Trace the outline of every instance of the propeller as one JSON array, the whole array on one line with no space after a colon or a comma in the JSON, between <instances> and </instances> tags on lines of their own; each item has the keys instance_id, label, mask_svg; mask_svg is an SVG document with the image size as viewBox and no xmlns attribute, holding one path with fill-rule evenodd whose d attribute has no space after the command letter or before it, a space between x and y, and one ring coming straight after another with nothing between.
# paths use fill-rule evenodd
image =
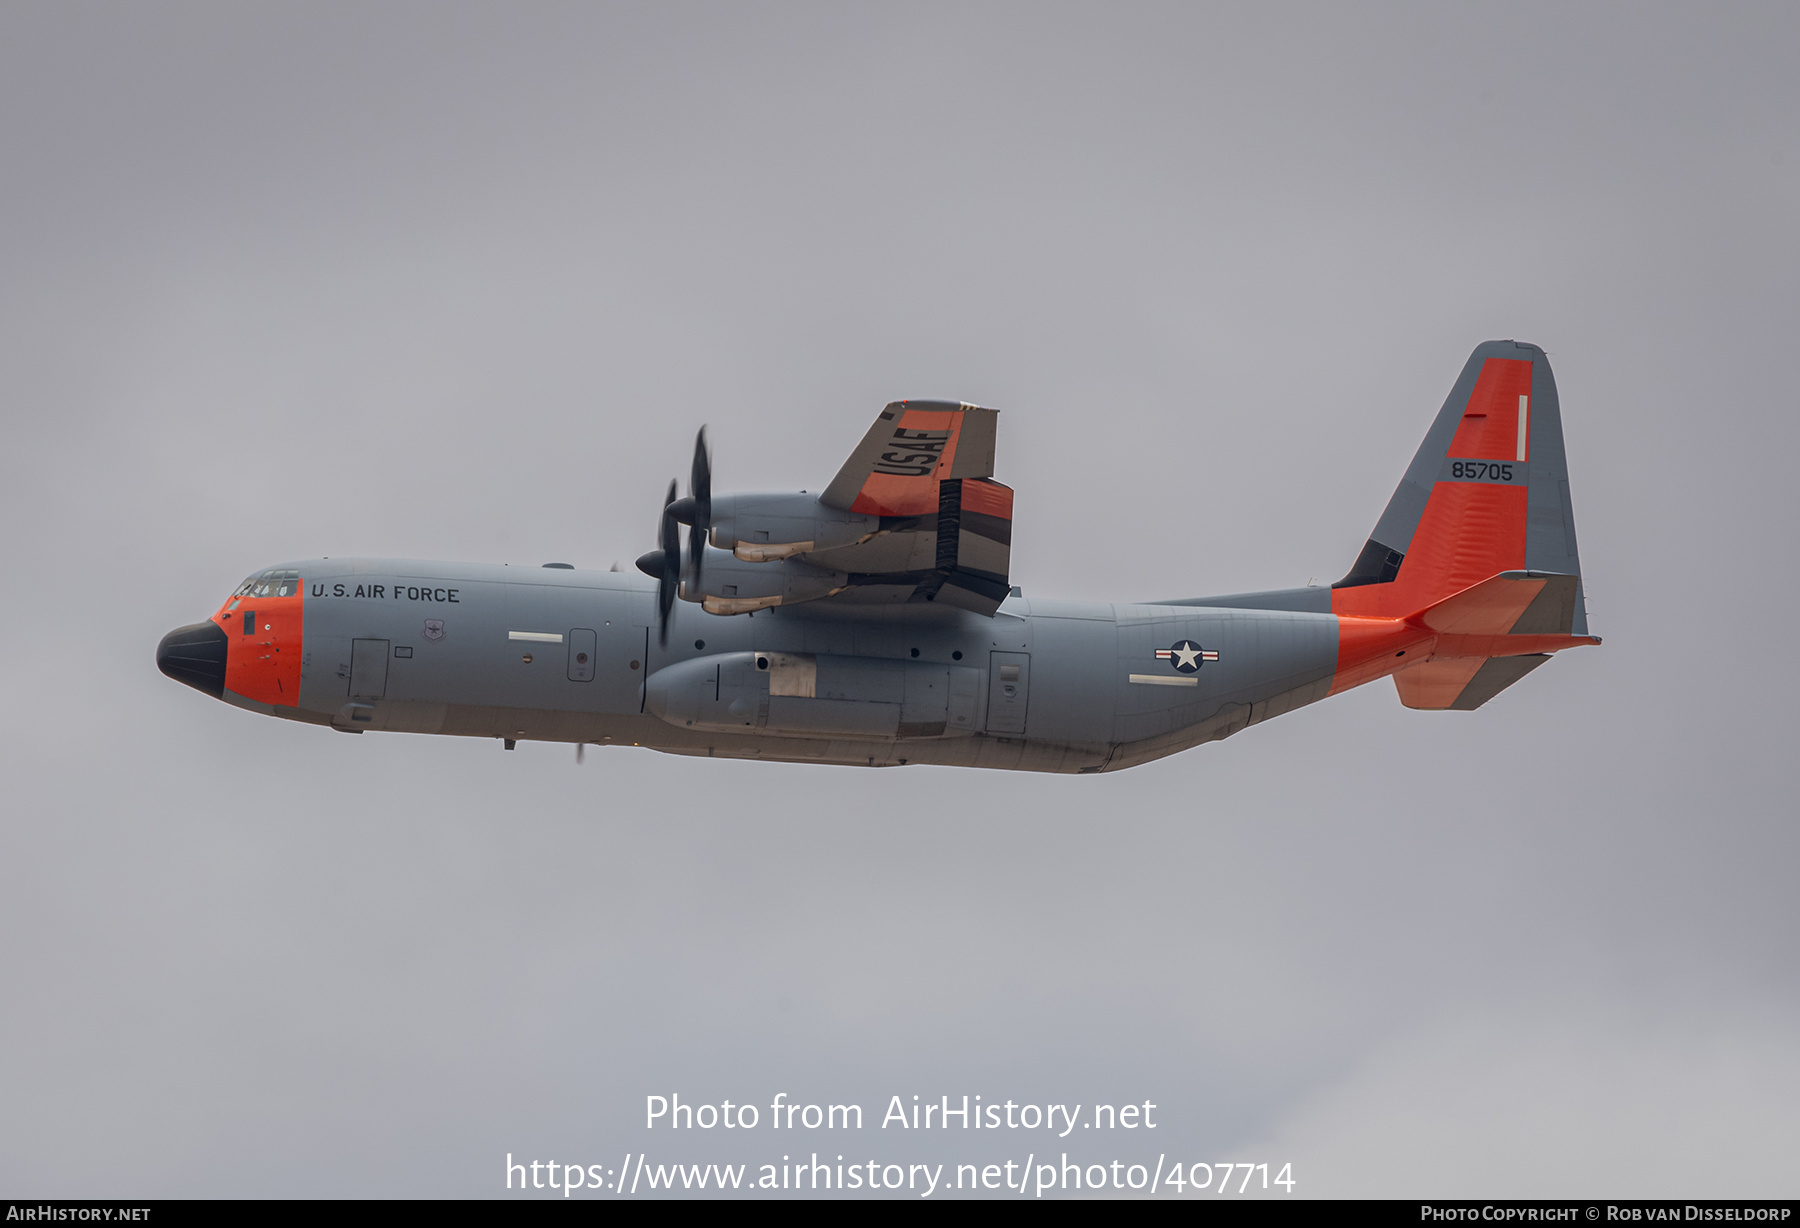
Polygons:
<instances>
[{"instance_id":1,"label":"propeller","mask_svg":"<svg viewBox=\"0 0 1800 1228\"><path fill-rule=\"evenodd\" d=\"M690 526L689 549L695 591L700 591L700 578L705 545L712 521L711 482L711 453L706 438L706 429L703 425L697 434L690 476L690 495L678 500L669 507L669 512L677 521Z\"/></svg>"},{"instance_id":2,"label":"propeller","mask_svg":"<svg viewBox=\"0 0 1800 1228\"><path fill-rule=\"evenodd\" d=\"M669 620L680 578L681 561L679 528L672 512L678 489L677 483L672 479L667 490L659 528L660 550L648 552L635 561L639 570L658 580L659 644L666 646Z\"/></svg>"},{"instance_id":3,"label":"propeller","mask_svg":"<svg viewBox=\"0 0 1800 1228\"><path fill-rule=\"evenodd\" d=\"M675 501L678 487L676 481L671 480L665 498L665 505L660 527L662 561L658 595L659 627L659 643L666 646L669 618L676 596L680 575L680 539L676 521L667 508Z\"/></svg>"},{"instance_id":4,"label":"propeller","mask_svg":"<svg viewBox=\"0 0 1800 1228\"><path fill-rule=\"evenodd\" d=\"M704 424L697 434L690 476L690 501L692 505L690 518L689 547L693 570L695 593L703 592L701 585L701 573L706 544L711 525L711 457Z\"/></svg>"},{"instance_id":5,"label":"propeller","mask_svg":"<svg viewBox=\"0 0 1800 1228\"><path fill-rule=\"evenodd\" d=\"M699 600L702 565L712 517L711 482L711 455L706 436L706 429L703 425L697 434L690 476L690 495L677 500L677 482L671 481L665 499L659 534L660 549L646 553L635 562L638 569L659 580L659 642L666 647L669 618L682 574L682 562L679 524L689 524L689 557L692 574L690 599Z\"/></svg>"}]
</instances>

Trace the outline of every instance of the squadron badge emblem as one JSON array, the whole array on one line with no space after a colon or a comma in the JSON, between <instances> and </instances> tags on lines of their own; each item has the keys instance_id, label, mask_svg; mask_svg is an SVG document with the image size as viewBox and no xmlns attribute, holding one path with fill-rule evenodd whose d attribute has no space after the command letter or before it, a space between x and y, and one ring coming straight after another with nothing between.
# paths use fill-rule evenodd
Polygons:
<instances>
[{"instance_id":1,"label":"squadron badge emblem","mask_svg":"<svg viewBox=\"0 0 1800 1228\"><path fill-rule=\"evenodd\" d=\"M1191 674L1197 672L1203 662L1215 662L1219 660L1219 652L1200 649L1199 645L1190 640L1182 640L1165 650L1158 650L1154 653L1157 659L1170 661L1176 671L1185 674Z\"/></svg>"},{"instance_id":2,"label":"squadron badge emblem","mask_svg":"<svg viewBox=\"0 0 1800 1228\"><path fill-rule=\"evenodd\" d=\"M439 619L429 619L424 622L423 633L426 639L434 642L442 640L445 635L444 621Z\"/></svg>"}]
</instances>

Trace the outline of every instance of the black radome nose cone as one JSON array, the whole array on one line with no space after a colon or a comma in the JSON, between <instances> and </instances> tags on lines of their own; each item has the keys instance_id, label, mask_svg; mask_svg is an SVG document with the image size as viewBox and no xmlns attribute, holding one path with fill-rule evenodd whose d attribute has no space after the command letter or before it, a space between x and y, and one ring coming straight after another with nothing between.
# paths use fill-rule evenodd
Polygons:
<instances>
[{"instance_id":1,"label":"black radome nose cone","mask_svg":"<svg viewBox=\"0 0 1800 1228\"><path fill-rule=\"evenodd\" d=\"M215 622L207 621L178 628L164 636L159 644L156 655L157 666L166 676L216 698L222 698L226 671L227 635Z\"/></svg>"}]
</instances>

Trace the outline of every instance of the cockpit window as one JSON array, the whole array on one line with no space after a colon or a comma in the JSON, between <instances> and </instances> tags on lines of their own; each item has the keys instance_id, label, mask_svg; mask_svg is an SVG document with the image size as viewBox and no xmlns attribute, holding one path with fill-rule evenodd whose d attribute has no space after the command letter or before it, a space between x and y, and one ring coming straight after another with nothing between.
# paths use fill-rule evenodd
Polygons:
<instances>
[{"instance_id":1,"label":"cockpit window","mask_svg":"<svg viewBox=\"0 0 1800 1228\"><path fill-rule=\"evenodd\" d=\"M248 596L261 597L284 597L296 595L299 591L300 581L299 571L292 569L272 569L246 579L233 596L239 598Z\"/></svg>"}]
</instances>

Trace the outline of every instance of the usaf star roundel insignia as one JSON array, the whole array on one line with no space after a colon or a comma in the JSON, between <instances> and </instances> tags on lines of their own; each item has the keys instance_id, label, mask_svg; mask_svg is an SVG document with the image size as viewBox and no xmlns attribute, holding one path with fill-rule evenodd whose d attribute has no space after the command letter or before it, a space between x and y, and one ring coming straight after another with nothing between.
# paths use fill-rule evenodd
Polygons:
<instances>
[{"instance_id":1,"label":"usaf star roundel insignia","mask_svg":"<svg viewBox=\"0 0 1800 1228\"><path fill-rule=\"evenodd\" d=\"M1157 659L1170 661L1176 671L1185 674L1196 673L1204 662L1216 662L1219 658L1219 652L1200 649L1198 644L1190 640L1181 640L1165 650L1157 650L1155 654Z\"/></svg>"}]
</instances>

